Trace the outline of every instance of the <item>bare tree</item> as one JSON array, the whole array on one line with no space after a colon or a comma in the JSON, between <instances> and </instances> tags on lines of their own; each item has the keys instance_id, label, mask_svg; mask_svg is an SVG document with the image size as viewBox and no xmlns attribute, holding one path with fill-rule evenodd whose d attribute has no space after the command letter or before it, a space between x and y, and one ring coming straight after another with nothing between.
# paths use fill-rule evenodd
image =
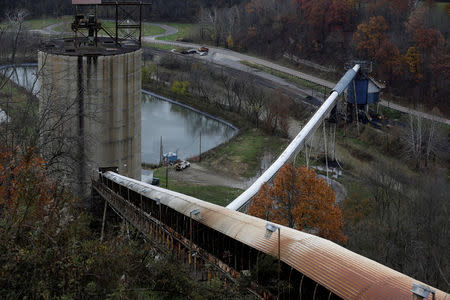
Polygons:
<instances>
[{"instance_id":1,"label":"bare tree","mask_svg":"<svg viewBox=\"0 0 450 300\"><path fill-rule=\"evenodd\" d=\"M0 143L11 151L24 151L31 148L44 159L48 174L57 178L63 183L70 185L78 190L77 184L83 185L77 176L86 165L90 164L85 153L90 150L88 146L92 144L92 137L83 132L79 132L76 125L80 117L91 120L95 120L95 104L89 103L90 111L80 115L77 92L69 89L65 92L56 85L55 79L72 81L74 71L60 66L58 74L48 74L46 56L45 55L43 61L35 73L35 78L26 89L11 81L18 78L31 70L13 66L8 71L9 77L4 79L12 92L0 98L0 108L5 108L10 120L4 124L0 124Z\"/></svg>"},{"instance_id":2,"label":"bare tree","mask_svg":"<svg viewBox=\"0 0 450 300\"><path fill-rule=\"evenodd\" d=\"M16 9L18 10L14 10L7 12L6 16L10 24L13 26L14 34L13 48L11 50L11 63L15 63L16 52L18 47L19 39L23 31L24 23L25 19L29 14L29 12L25 9Z\"/></svg>"},{"instance_id":3,"label":"bare tree","mask_svg":"<svg viewBox=\"0 0 450 300\"><path fill-rule=\"evenodd\" d=\"M438 123L433 120L424 119L422 116L410 114L409 117L409 123L407 129L404 133L403 140L405 152L406 156L413 160L415 163L416 168L421 168L423 161L426 167L430 160L436 152L438 145L438 138L437 133L438 127Z\"/></svg>"}]
</instances>

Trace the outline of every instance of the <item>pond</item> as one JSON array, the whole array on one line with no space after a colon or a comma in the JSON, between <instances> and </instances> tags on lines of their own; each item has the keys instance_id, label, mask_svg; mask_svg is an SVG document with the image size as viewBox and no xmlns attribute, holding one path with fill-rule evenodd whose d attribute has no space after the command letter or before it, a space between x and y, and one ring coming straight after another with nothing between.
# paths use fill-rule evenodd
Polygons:
<instances>
[{"instance_id":1,"label":"pond","mask_svg":"<svg viewBox=\"0 0 450 300\"><path fill-rule=\"evenodd\" d=\"M142 125L142 163L157 164L160 162L160 147L162 138L163 153L172 152L177 153L179 158L186 159L199 155L200 147L200 135L201 137L201 149L202 153L209 150L230 139L237 133L237 129L230 124L217 119L212 116L207 115L166 98L150 93L143 91L142 96L142 113L141 117ZM34 85L35 80L36 66L29 66L25 67L16 67L16 71L11 72L11 69L4 69L0 72L4 74L11 75L12 80L28 89L38 90L38 86Z\"/></svg>"}]
</instances>

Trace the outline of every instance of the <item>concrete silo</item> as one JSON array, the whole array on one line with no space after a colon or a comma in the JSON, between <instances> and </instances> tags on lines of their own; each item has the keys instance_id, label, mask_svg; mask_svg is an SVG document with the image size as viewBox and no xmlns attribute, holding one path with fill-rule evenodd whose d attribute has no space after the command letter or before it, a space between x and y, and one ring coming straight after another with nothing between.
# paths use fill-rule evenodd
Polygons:
<instances>
[{"instance_id":1,"label":"concrete silo","mask_svg":"<svg viewBox=\"0 0 450 300\"><path fill-rule=\"evenodd\" d=\"M39 52L39 85L41 89L39 94L41 118L46 120L45 128L50 133L53 127L61 131L61 140L42 137L42 142L47 144L42 148L55 151L55 147L63 147L66 151L70 151L71 161L65 160L59 162L59 167L67 170L69 174L68 178L74 189L81 197L87 196L89 192L91 177L101 167L118 167L121 174L140 180L141 172L141 80L142 50L139 43L125 40L115 44L108 38L97 38L94 47L91 40L86 38L54 40L46 44L44 49ZM54 125L61 121L61 117L64 121L63 129ZM65 145L59 145L63 139Z\"/></svg>"}]
</instances>

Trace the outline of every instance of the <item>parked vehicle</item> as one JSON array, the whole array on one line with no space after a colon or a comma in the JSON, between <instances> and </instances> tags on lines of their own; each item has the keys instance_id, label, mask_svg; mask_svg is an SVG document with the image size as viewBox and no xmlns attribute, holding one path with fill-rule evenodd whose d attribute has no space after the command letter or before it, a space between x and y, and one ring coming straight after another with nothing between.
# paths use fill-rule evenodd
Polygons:
<instances>
[{"instance_id":1,"label":"parked vehicle","mask_svg":"<svg viewBox=\"0 0 450 300\"><path fill-rule=\"evenodd\" d=\"M151 185L158 186L160 185L160 179L156 177L153 177L151 184Z\"/></svg>"},{"instance_id":2,"label":"parked vehicle","mask_svg":"<svg viewBox=\"0 0 450 300\"><path fill-rule=\"evenodd\" d=\"M182 161L179 162L175 164L175 170L177 171L181 171L189 167L190 167L190 162L182 160Z\"/></svg>"}]
</instances>

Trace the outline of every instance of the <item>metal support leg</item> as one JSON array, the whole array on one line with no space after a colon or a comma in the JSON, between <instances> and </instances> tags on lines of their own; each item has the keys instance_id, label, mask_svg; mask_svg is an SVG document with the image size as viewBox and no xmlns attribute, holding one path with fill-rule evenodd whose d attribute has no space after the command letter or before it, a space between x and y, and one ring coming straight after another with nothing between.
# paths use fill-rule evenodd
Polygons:
<instances>
[{"instance_id":1,"label":"metal support leg","mask_svg":"<svg viewBox=\"0 0 450 300\"><path fill-rule=\"evenodd\" d=\"M101 235L100 240L102 243L104 236L104 231L106 216L108 202L107 202L105 198L105 202L103 216L102 222Z\"/></svg>"},{"instance_id":2,"label":"metal support leg","mask_svg":"<svg viewBox=\"0 0 450 300\"><path fill-rule=\"evenodd\" d=\"M317 282L314 289L313 298L311 299L315 300L316 299L316 295L318 284Z\"/></svg>"}]
</instances>

